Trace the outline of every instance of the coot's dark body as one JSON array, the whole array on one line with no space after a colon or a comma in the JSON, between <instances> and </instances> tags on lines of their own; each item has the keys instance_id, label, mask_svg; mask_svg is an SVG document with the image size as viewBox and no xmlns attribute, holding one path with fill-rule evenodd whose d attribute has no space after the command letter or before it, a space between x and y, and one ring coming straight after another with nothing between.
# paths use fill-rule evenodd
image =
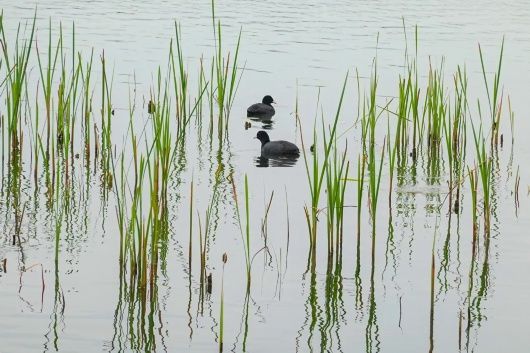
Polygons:
<instances>
[{"instance_id":1,"label":"coot's dark body","mask_svg":"<svg viewBox=\"0 0 530 353\"><path fill-rule=\"evenodd\" d=\"M296 145L290 142L281 140L275 141L270 141L268 134L264 131L259 131L256 136L261 142L261 156L296 156L300 155L300 151Z\"/></svg>"},{"instance_id":2,"label":"coot's dark body","mask_svg":"<svg viewBox=\"0 0 530 353\"><path fill-rule=\"evenodd\" d=\"M275 102L271 96L268 95L263 98L262 103L256 103L247 108L247 117L267 118L271 118L275 113L275 109L271 104Z\"/></svg>"}]
</instances>

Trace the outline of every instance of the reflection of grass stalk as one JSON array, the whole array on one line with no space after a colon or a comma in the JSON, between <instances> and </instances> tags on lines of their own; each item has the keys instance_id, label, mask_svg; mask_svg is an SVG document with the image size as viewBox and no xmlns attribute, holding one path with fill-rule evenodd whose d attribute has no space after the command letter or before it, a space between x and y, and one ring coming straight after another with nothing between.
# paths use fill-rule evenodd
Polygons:
<instances>
[{"instance_id":1,"label":"reflection of grass stalk","mask_svg":"<svg viewBox=\"0 0 530 353\"><path fill-rule=\"evenodd\" d=\"M192 260L192 248L193 240L192 242L193 228L193 207L194 185L192 180L190 190L190 206L189 211L190 209L189 216L189 248L188 269L190 278L191 278Z\"/></svg>"},{"instance_id":2,"label":"reflection of grass stalk","mask_svg":"<svg viewBox=\"0 0 530 353\"><path fill-rule=\"evenodd\" d=\"M212 191L212 195L205 213L205 223L203 228L200 216L198 216L199 238L200 262L200 275L199 298L199 311L202 315L205 294L211 294L211 274L207 277L206 268L206 264L208 256L209 240L209 235L212 230L212 212L215 212L219 199L219 190L218 185L220 181L220 173L216 172L215 179L215 183Z\"/></svg>"},{"instance_id":3,"label":"reflection of grass stalk","mask_svg":"<svg viewBox=\"0 0 530 353\"><path fill-rule=\"evenodd\" d=\"M242 238L244 248L245 252L246 270L247 280L247 292L251 291L250 290L251 280L251 268L250 245L250 231L249 208L249 200L248 179L246 174L245 177L245 212L246 219L245 232L243 232L239 207L236 186L232 175L230 178L232 184L232 188L235 206L236 206L236 215Z\"/></svg>"},{"instance_id":4,"label":"reflection of grass stalk","mask_svg":"<svg viewBox=\"0 0 530 353\"><path fill-rule=\"evenodd\" d=\"M514 199L516 210L516 216L517 214L520 203L519 200L519 191L520 181L519 166L518 166L515 179L514 192Z\"/></svg>"},{"instance_id":5,"label":"reflection of grass stalk","mask_svg":"<svg viewBox=\"0 0 530 353\"><path fill-rule=\"evenodd\" d=\"M223 266L222 271L221 291L220 310L220 319L219 340L219 352L223 352L223 347L224 325L224 273L225 265L227 261L227 255L225 252L222 257Z\"/></svg>"},{"instance_id":6,"label":"reflection of grass stalk","mask_svg":"<svg viewBox=\"0 0 530 353\"><path fill-rule=\"evenodd\" d=\"M200 263L200 269L199 284L200 282L199 291L199 304L201 314L202 312L202 305L205 294L207 276L206 269L207 252L208 234L208 226L210 219L209 209L207 210L206 215L204 231L204 237L203 235L202 224L201 219L198 213L199 237Z\"/></svg>"},{"instance_id":7,"label":"reflection of grass stalk","mask_svg":"<svg viewBox=\"0 0 530 353\"><path fill-rule=\"evenodd\" d=\"M434 348L434 306L435 300L434 302L435 295L434 297L435 277L435 265L434 246L434 242L431 256L431 260L430 283L430 336L429 334L430 340L430 347L429 352L432 353Z\"/></svg>"}]
</instances>

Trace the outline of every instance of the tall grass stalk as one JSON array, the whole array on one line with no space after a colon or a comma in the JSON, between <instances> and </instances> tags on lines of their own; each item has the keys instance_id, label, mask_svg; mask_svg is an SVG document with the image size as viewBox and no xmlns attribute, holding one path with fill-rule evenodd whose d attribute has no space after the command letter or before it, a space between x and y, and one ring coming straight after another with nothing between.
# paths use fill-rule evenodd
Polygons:
<instances>
[{"instance_id":1,"label":"tall grass stalk","mask_svg":"<svg viewBox=\"0 0 530 353\"><path fill-rule=\"evenodd\" d=\"M82 92L83 96L82 114L83 120L84 153L85 158L87 167L91 165L89 163L91 155L90 156L91 140L91 120L92 110L93 92L91 86L91 78L93 59L93 49L91 52L90 59L87 63L84 70L81 68L81 74L83 90Z\"/></svg>"},{"instance_id":2,"label":"tall grass stalk","mask_svg":"<svg viewBox=\"0 0 530 353\"><path fill-rule=\"evenodd\" d=\"M370 94L368 98L368 115L365 123L367 127L368 140L367 157L368 158L367 165L369 181L368 182L369 201L371 218L372 221L373 251L375 251L375 242L376 220L377 207L382 171L383 162L385 150L385 142L383 142L379 163L377 167L377 156L379 155L376 149L376 131L378 118L379 116L376 110L377 78L377 69L374 67L374 75L371 80L370 85Z\"/></svg>"},{"instance_id":3,"label":"tall grass stalk","mask_svg":"<svg viewBox=\"0 0 530 353\"><path fill-rule=\"evenodd\" d=\"M388 200L389 210L393 209L392 208L392 196L394 175L396 164L396 156L398 156L398 160L400 155L406 155L406 148L404 153L398 153L398 149L401 147L400 139L397 137L400 133L396 132L396 138L393 144L392 144L389 124L387 127L387 147L389 170L389 187ZM399 123L398 124L396 130L399 131L402 129Z\"/></svg>"},{"instance_id":4,"label":"tall grass stalk","mask_svg":"<svg viewBox=\"0 0 530 353\"><path fill-rule=\"evenodd\" d=\"M102 184L108 187L112 178L112 174L110 168L110 163L112 155L112 144L111 140L112 118L112 78L109 82L106 63L105 54L104 51L101 56L101 66L102 70L101 87L101 152L102 180Z\"/></svg>"},{"instance_id":5,"label":"tall grass stalk","mask_svg":"<svg viewBox=\"0 0 530 353\"><path fill-rule=\"evenodd\" d=\"M478 230L478 204L477 189L478 181L477 170L476 165L473 170L468 169L468 173L471 193L472 207L471 211L472 215L473 233L473 240L477 236Z\"/></svg>"},{"instance_id":6,"label":"tall grass stalk","mask_svg":"<svg viewBox=\"0 0 530 353\"><path fill-rule=\"evenodd\" d=\"M365 178L366 162L365 154L361 153L358 157L357 168L357 237L358 245L360 242L361 221L362 211L362 206L364 187Z\"/></svg>"},{"instance_id":7,"label":"tall grass stalk","mask_svg":"<svg viewBox=\"0 0 530 353\"><path fill-rule=\"evenodd\" d=\"M498 145L499 130L502 107L502 94L500 86L500 82L502 65L504 48L504 36L503 38L498 61L497 70L494 74L491 90L488 83L482 50L480 44L478 46L483 78L486 90L491 118L491 125L492 129L491 134L491 145Z\"/></svg>"},{"instance_id":8,"label":"tall grass stalk","mask_svg":"<svg viewBox=\"0 0 530 353\"><path fill-rule=\"evenodd\" d=\"M395 141L393 147L389 140L388 146L389 150L388 152L391 164L392 177L395 163L394 159L397 153L398 165L405 166L408 155L408 144L409 140L408 133L408 117L411 104L410 99L411 94L410 83L411 78L410 77L411 73L409 71L409 80L400 77L398 87L399 93L398 100L397 121L395 133ZM390 149L394 150L391 153Z\"/></svg>"},{"instance_id":9,"label":"tall grass stalk","mask_svg":"<svg viewBox=\"0 0 530 353\"><path fill-rule=\"evenodd\" d=\"M173 80L174 92L176 103L177 131L178 136L182 128L184 128L187 120L188 88L188 75L185 69L181 41L182 41L181 34L180 25L175 22L175 31L178 66L176 65L173 50L173 42L170 43L170 51L171 71Z\"/></svg>"}]
</instances>

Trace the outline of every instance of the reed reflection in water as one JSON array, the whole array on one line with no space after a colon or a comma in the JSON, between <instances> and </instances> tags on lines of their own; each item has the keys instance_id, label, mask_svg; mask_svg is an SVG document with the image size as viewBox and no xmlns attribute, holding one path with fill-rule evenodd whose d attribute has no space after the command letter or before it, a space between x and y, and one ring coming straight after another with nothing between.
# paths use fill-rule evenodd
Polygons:
<instances>
[{"instance_id":1,"label":"reed reflection in water","mask_svg":"<svg viewBox=\"0 0 530 353\"><path fill-rule=\"evenodd\" d=\"M291 167L295 166L300 156L271 156L261 155L254 158L254 162L256 167L260 168L275 167Z\"/></svg>"}]
</instances>

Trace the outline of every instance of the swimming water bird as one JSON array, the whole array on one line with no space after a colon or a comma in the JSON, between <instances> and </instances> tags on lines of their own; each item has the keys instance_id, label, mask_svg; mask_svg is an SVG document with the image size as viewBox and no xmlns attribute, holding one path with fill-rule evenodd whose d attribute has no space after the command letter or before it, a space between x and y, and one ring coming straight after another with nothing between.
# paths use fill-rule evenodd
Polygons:
<instances>
[{"instance_id":1,"label":"swimming water bird","mask_svg":"<svg viewBox=\"0 0 530 353\"><path fill-rule=\"evenodd\" d=\"M264 131L259 131L255 137L261 142L261 156L299 156L300 152L297 146L290 142L281 140L275 141L270 141L268 134Z\"/></svg>"},{"instance_id":2,"label":"swimming water bird","mask_svg":"<svg viewBox=\"0 0 530 353\"><path fill-rule=\"evenodd\" d=\"M267 118L271 118L275 113L275 108L270 104L275 103L273 99L270 95L265 95L262 100L262 103L256 103L247 108L247 117Z\"/></svg>"}]
</instances>

